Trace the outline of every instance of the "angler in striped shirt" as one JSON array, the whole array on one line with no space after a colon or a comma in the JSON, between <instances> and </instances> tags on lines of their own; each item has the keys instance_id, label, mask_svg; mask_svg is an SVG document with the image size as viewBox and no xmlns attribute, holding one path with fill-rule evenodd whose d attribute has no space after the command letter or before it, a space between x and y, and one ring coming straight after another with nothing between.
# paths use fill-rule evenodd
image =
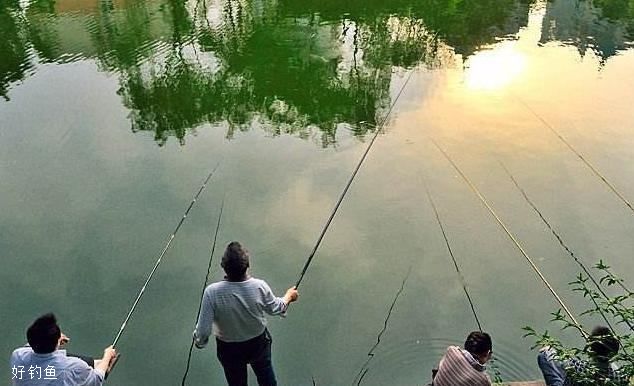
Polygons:
<instances>
[{"instance_id":1,"label":"angler in striped shirt","mask_svg":"<svg viewBox=\"0 0 634 386\"><path fill-rule=\"evenodd\" d=\"M238 242L233 241L228 245L222 258L221 265L226 274L225 280L211 284L205 289L200 312L194 335L195 346L202 349L207 345L209 337L213 332L216 338L217 356L223 368L229 386L247 386L247 364L251 365L260 386L276 386L277 384L271 360L271 336L266 328L267 322L265 315L279 315L284 313L290 303L297 300L298 293L295 287L289 288L283 297L276 297L267 283L263 280L251 277L248 273L249 261L248 251Z\"/></svg>"},{"instance_id":2,"label":"angler in striped shirt","mask_svg":"<svg viewBox=\"0 0 634 386\"><path fill-rule=\"evenodd\" d=\"M432 385L435 386L491 386L491 381L487 373L485 365L492 355L492 341L489 334L479 331L475 331L470 333L465 342L463 350L457 346L449 346L439 365L438 371L435 376Z\"/></svg>"}]
</instances>

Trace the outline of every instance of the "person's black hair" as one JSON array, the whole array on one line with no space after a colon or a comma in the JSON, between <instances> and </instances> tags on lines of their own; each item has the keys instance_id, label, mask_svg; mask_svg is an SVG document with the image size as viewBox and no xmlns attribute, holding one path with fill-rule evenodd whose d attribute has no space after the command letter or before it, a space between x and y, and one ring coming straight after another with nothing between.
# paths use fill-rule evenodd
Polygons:
<instances>
[{"instance_id":1,"label":"person's black hair","mask_svg":"<svg viewBox=\"0 0 634 386\"><path fill-rule=\"evenodd\" d=\"M228 244L222 258L221 265L224 270L229 281L240 281L244 280L247 269L249 266L249 256L247 251L238 241L234 241Z\"/></svg>"},{"instance_id":2,"label":"person's black hair","mask_svg":"<svg viewBox=\"0 0 634 386\"><path fill-rule=\"evenodd\" d=\"M599 325L599 326L594 327L589 338L589 349L590 353L600 360L608 361L617 354L620 346L619 341L614 336L608 327Z\"/></svg>"},{"instance_id":3,"label":"person's black hair","mask_svg":"<svg viewBox=\"0 0 634 386\"><path fill-rule=\"evenodd\" d=\"M59 339L61 335L61 331L57 323L56 317L52 313L48 313L36 319L28 328L26 332L28 342L35 353L42 354L50 353L56 350Z\"/></svg>"},{"instance_id":4,"label":"person's black hair","mask_svg":"<svg viewBox=\"0 0 634 386\"><path fill-rule=\"evenodd\" d=\"M464 349L474 355L482 355L487 353L492 350L492 341L490 335L484 332L478 331L474 331L469 334L464 344Z\"/></svg>"}]
</instances>

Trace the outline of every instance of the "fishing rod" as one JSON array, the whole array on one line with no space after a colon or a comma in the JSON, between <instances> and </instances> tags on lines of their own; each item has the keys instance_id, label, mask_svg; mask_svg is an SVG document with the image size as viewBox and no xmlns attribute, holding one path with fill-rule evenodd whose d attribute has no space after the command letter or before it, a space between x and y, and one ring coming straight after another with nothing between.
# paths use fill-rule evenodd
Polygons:
<instances>
[{"instance_id":1,"label":"fishing rod","mask_svg":"<svg viewBox=\"0 0 634 386\"><path fill-rule=\"evenodd\" d=\"M634 215L634 207L616 187L589 161L578 151L550 124L543 118L525 102L520 97L514 96L518 101L547 127L551 130L558 139L564 144L601 180L630 210Z\"/></svg>"},{"instance_id":2,"label":"fishing rod","mask_svg":"<svg viewBox=\"0 0 634 386\"><path fill-rule=\"evenodd\" d=\"M203 191L219 166L219 163L208 175L190 203L175 229L170 236L166 244L159 255L152 269L137 295L116 336L112 344L113 348L116 346L142 297L148 285L166 253L170 247L177 233L180 229L184 221L200 195Z\"/></svg>"},{"instance_id":3,"label":"fishing rod","mask_svg":"<svg viewBox=\"0 0 634 386\"><path fill-rule=\"evenodd\" d=\"M361 367L358 373L355 377L352 384L359 386L365 376L369 370L368 366L374 356L374 352L381 342L382 335L384 334L387 329L388 323L397 302L402 293L410 275L412 267L410 266L407 273L401 283L401 285L394 298L389 308L381 330L377 336L377 340L373 347L369 351L367 355L368 357L365 363Z\"/></svg>"},{"instance_id":4,"label":"fishing rod","mask_svg":"<svg viewBox=\"0 0 634 386\"><path fill-rule=\"evenodd\" d=\"M518 182L501 160L499 162L501 166L525 200L532 208L557 240L560 245L569 256L572 257L577 264L584 272L588 277L604 299L609 302L610 299L601 286L584 264L564 241L561 236L553 227L536 205L530 198L524 189L520 186ZM614 335L617 336L616 332L604 313L599 306L595 298L591 294L590 298L601 316ZM634 327L629 320L624 319L624 321L630 329L634 331Z\"/></svg>"},{"instance_id":5,"label":"fishing rod","mask_svg":"<svg viewBox=\"0 0 634 386\"><path fill-rule=\"evenodd\" d=\"M466 175L462 171L447 153L433 138L429 138L431 141L445 157L480 200L508 236L527 261L560 305L564 311L584 338L587 340L588 335L563 301L525 250L514 235L510 231L487 201L482 194Z\"/></svg>"},{"instance_id":6,"label":"fishing rod","mask_svg":"<svg viewBox=\"0 0 634 386\"><path fill-rule=\"evenodd\" d=\"M224 196L221 204L219 213L214 234L213 236L211 249L206 275L205 280L202 288L198 310L196 314L196 319L200 313L205 289L208 283L212 265L212 262L217 242L217 238L220 228L224 205ZM186 368L184 372L181 384L183 386L186 384L186 379L188 375L192 354L194 343L194 337L193 337L190 345L187 359L186 364Z\"/></svg>"},{"instance_id":7,"label":"fishing rod","mask_svg":"<svg viewBox=\"0 0 634 386\"><path fill-rule=\"evenodd\" d=\"M452 260L456 271L460 279L462 286L463 290L470 305L471 310L477 324L479 331L483 331L482 327L475 308L474 304L470 295L467 289L466 281L460 270L455 257L439 214L439 213L426 182L423 177L425 188L429 202L433 210L438 224L442 234L449 254Z\"/></svg>"},{"instance_id":8,"label":"fishing rod","mask_svg":"<svg viewBox=\"0 0 634 386\"><path fill-rule=\"evenodd\" d=\"M333 220L353 181L361 167L373 145L386 124L395 106L412 76L414 70L412 69L389 108L385 116L379 125L380 126L376 126L376 130L371 140L366 148L337 201L317 240L306 261L300 274L299 278L294 286L298 289L325 235Z\"/></svg>"},{"instance_id":9,"label":"fishing rod","mask_svg":"<svg viewBox=\"0 0 634 386\"><path fill-rule=\"evenodd\" d=\"M483 329L476 311L475 306L467 289L466 281L460 270L451 246L438 210L433 199L427 183L423 176L423 181L428 198L435 215L438 224L444 239L448 252L452 259L453 263L462 285L462 287L468 301L479 331L483 333ZM494 382L503 384L501 374L497 365L496 357L491 357L490 361L491 365L490 366L496 378Z\"/></svg>"}]
</instances>

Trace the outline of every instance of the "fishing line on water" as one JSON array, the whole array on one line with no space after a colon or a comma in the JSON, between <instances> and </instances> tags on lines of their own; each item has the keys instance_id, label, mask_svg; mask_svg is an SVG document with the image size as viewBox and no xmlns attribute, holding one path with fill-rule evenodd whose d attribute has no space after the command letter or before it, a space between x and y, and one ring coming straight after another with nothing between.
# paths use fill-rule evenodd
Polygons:
<instances>
[{"instance_id":1,"label":"fishing line on water","mask_svg":"<svg viewBox=\"0 0 634 386\"><path fill-rule=\"evenodd\" d=\"M517 96L513 96L529 111L537 118L548 128L552 131L555 136L564 144L607 186L630 210L634 215L634 207L616 187L589 161L578 151L549 123L523 100Z\"/></svg>"},{"instance_id":2,"label":"fishing line on water","mask_svg":"<svg viewBox=\"0 0 634 386\"><path fill-rule=\"evenodd\" d=\"M461 282L463 290L469 303L473 315L479 331L483 333L483 328L475 308L474 303L467 288L466 280L461 272L451 246L437 207L434 202L426 180L423 175L422 179L430 204L433 209L437 222L443 236L449 255L450 255L457 273ZM502 377L495 357L492 357L490 361L492 370L498 383L502 383Z\"/></svg>"},{"instance_id":3,"label":"fishing line on water","mask_svg":"<svg viewBox=\"0 0 634 386\"><path fill-rule=\"evenodd\" d=\"M483 331L482 327L473 302L471 297L467 289L466 281L460 270L455 257L442 222L437 208L433 199L430 190L423 176L423 182L425 186L426 193L430 204L433 209L437 222L442 234L449 254L453 262L456 271L459 277L463 290L470 305L471 310L479 330Z\"/></svg>"},{"instance_id":4,"label":"fishing line on water","mask_svg":"<svg viewBox=\"0 0 634 386\"><path fill-rule=\"evenodd\" d=\"M117 334L112 344L113 347L116 346L142 297L155 272L156 272L164 257L189 213L201 194L205 189L208 183L220 165L219 162L207 176L187 208L184 214L181 218L158 257L153 267L144 283L138 293Z\"/></svg>"},{"instance_id":5,"label":"fishing line on water","mask_svg":"<svg viewBox=\"0 0 634 386\"><path fill-rule=\"evenodd\" d=\"M587 339L588 335L558 294L522 246L514 235L510 231L487 201L482 194L466 175L462 171L447 153L434 139L430 137L430 140L444 156L476 195L501 227L527 261L532 268L562 308L577 329L584 338Z\"/></svg>"},{"instance_id":6,"label":"fishing line on water","mask_svg":"<svg viewBox=\"0 0 634 386\"><path fill-rule=\"evenodd\" d=\"M375 354L374 352L381 342L381 338L387 329L389 320L396 304L404 289L410 275L412 267L410 266L404 278L401 283L401 285L391 303L384 321L382 328L377 336L377 340L373 346L369 351L367 355L367 359L361 367L359 371L351 384L359 386L369 370L369 365L373 358Z\"/></svg>"},{"instance_id":7,"label":"fishing line on water","mask_svg":"<svg viewBox=\"0 0 634 386\"><path fill-rule=\"evenodd\" d=\"M219 231L221 223L223 213L225 198L224 200L224 196L220 206L219 213L212 241L211 250L208 263L207 270L204 282L202 289L197 313L196 314L196 319L199 316L202 305L203 298L205 289L208 283L211 271L213 258L217 242L217 238ZM194 342L193 336L189 349L186 364L186 366L181 383L182 386L185 386L190 366ZM194 325L197 324L195 320Z\"/></svg>"},{"instance_id":8,"label":"fishing line on water","mask_svg":"<svg viewBox=\"0 0 634 386\"><path fill-rule=\"evenodd\" d=\"M302 270L295 287L298 288L306 273L327 231L335 216L353 181L361 167L378 136L386 124L395 106L412 77L415 69L412 69L400 89L379 126L376 127L376 131L370 142L352 173L327 221L320 234ZM388 322L394 307L403 290L411 271L411 265L389 309L385 319L383 328L377 336L377 341L368 353L368 357L355 378L357 385L360 385L368 370L367 366L374 356L374 351L379 344L383 333L386 331ZM423 59L425 53L423 52L419 60ZM433 34L433 39L437 38L438 34Z\"/></svg>"},{"instance_id":9,"label":"fishing line on water","mask_svg":"<svg viewBox=\"0 0 634 386\"><path fill-rule=\"evenodd\" d=\"M610 298L605 292L601 286L584 264L570 248L559 234L545 217L535 204L528 196L526 192L519 184L507 167L499 160L501 166L525 200L532 208L557 240L560 245L570 257L572 257L588 277L604 299L609 302ZM606 316L597 303L595 298L591 294L590 298L602 318L615 336L619 336L616 331ZM632 331L634 327L626 318L624 321Z\"/></svg>"}]
</instances>

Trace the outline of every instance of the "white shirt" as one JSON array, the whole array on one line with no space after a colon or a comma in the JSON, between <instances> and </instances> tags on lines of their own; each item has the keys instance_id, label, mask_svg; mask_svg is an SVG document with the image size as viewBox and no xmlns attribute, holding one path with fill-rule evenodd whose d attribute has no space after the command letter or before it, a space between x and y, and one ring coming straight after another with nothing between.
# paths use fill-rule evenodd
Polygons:
<instances>
[{"instance_id":1,"label":"white shirt","mask_svg":"<svg viewBox=\"0 0 634 386\"><path fill-rule=\"evenodd\" d=\"M14 350L11 356L10 363L12 371L12 385L17 386L101 386L105 376L104 371L91 368L88 364L78 358L72 357L68 357L65 350L57 350L51 353L45 354L39 354L34 352L31 347L27 346Z\"/></svg>"},{"instance_id":2,"label":"white shirt","mask_svg":"<svg viewBox=\"0 0 634 386\"><path fill-rule=\"evenodd\" d=\"M280 315L288 308L283 299L275 296L267 283L262 280L253 277L241 282L222 281L209 285L204 292L200 313L194 334L198 346L206 345L208 338L212 332L219 339L225 342L241 342L257 337L263 333L267 324L265 313L271 315Z\"/></svg>"}]
</instances>

